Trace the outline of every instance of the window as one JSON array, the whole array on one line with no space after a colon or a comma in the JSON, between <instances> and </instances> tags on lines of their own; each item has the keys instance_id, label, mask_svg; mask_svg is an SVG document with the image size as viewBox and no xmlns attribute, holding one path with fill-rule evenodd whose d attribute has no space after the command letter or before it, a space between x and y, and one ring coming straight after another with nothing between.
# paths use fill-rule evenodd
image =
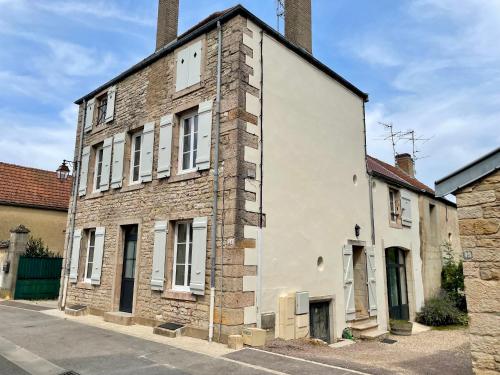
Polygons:
<instances>
[{"instance_id":1,"label":"window","mask_svg":"<svg viewBox=\"0 0 500 375\"><path fill-rule=\"evenodd\" d=\"M94 191L98 192L99 191L100 191L101 178L102 174L103 156L103 147L101 146L96 149L95 159L94 176Z\"/></svg>"},{"instance_id":2,"label":"window","mask_svg":"<svg viewBox=\"0 0 500 375\"><path fill-rule=\"evenodd\" d=\"M176 91L179 91L200 83L201 79L201 63L202 41L198 41L193 44L177 52L176 58L177 62L176 71Z\"/></svg>"},{"instance_id":3,"label":"window","mask_svg":"<svg viewBox=\"0 0 500 375\"><path fill-rule=\"evenodd\" d=\"M389 193L390 213L390 221L394 223L398 223L400 215L400 202L399 191L395 189L389 189Z\"/></svg>"},{"instance_id":4,"label":"window","mask_svg":"<svg viewBox=\"0 0 500 375\"><path fill-rule=\"evenodd\" d=\"M85 264L85 268L84 281L87 283L91 283L91 279L93 266L94 255L95 245L95 229L92 229L88 231L88 242L86 258Z\"/></svg>"},{"instance_id":5,"label":"window","mask_svg":"<svg viewBox=\"0 0 500 375\"><path fill-rule=\"evenodd\" d=\"M106 116L108 100L107 94L99 98L97 103L98 107L97 108L97 120L96 124L98 125L102 124L106 122Z\"/></svg>"},{"instance_id":6,"label":"window","mask_svg":"<svg viewBox=\"0 0 500 375\"><path fill-rule=\"evenodd\" d=\"M173 275L173 290L189 291L191 271L192 253L192 236L193 238L192 222L180 222L176 224L175 237Z\"/></svg>"},{"instance_id":7,"label":"window","mask_svg":"<svg viewBox=\"0 0 500 375\"><path fill-rule=\"evenodd\" d=\"M133 135L131 144L132 144L131 150L130 169L130 183L132 184L140 182L140 168L141 160L142 138L143 140L142 132Z\"/></svg>"},{"instance_id":8,"label":"window","mask_svg":"<svg viewBox=\"0 0 500 375\"><path fill-rule=\"evenodd\" d=\"M198 113L192 113L181 118L180 136L179 169L180 172L189 172L195 170L196 166L196 162L198 137Z\"/></svg>"}]
</instances>

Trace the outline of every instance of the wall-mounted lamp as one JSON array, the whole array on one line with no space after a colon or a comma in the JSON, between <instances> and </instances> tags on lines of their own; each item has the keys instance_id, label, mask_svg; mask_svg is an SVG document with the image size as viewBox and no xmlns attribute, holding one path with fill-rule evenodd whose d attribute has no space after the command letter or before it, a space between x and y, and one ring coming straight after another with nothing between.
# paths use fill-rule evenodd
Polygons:
<instances>
[{"instance_id":1,"label":"wall-mounted lamp","mask_svg":"<svg viewBox=\"0 0 500 375\"><path fill-rule=\"evenodd\" d=\"M70 174L70 169L68 166L68 164L73 167L74 170L76 166L76 162L72 162L64 159L62 163L56 171L58 179L61 181L65 181L68 177Z\"/></svg>"},{"instance_id":2,"label":"wall-mounted lamp","mask_svg":"<svg viewBox=\"0 0 500 375\"><path fill-rule=\"evenodd\" d=\"M356 238L358 238L360 234L361 227L357 224L356 223L354 230L355 228L355 234Z\"/></svg>"}]
</instances>

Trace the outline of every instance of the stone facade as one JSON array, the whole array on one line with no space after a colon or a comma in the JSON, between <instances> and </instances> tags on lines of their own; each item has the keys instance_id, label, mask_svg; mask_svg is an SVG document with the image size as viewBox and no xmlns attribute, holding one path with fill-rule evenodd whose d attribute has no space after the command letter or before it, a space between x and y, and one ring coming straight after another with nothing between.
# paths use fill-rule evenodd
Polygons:
<instances>
[{"instance_id":1,"label":"stone facade","mask_svg":"<svg viewBox=\"0 0 500 375\"><path fill-rule=\"evenodd\" d=\"M471 254L471 259L464 261L465 289L470 319L470 330L471 348L474 370L476 374L498 374L500 370L500 228L500 171L497 171L467 187L456 192L461 241L464 252Z\"/></svg>"}]
</instances>

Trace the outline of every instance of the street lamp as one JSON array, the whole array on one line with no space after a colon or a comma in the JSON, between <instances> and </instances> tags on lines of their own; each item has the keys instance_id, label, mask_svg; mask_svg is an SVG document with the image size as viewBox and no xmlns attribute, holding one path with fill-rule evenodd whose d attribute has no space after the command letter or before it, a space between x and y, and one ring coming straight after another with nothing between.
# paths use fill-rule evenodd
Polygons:
<instances>
[{"instance_id":1,"label":"street lamp","mask_svg":"<svg viewBox=\"0 0 500 375\"><path fill-rule=\"evenodd\" d=\"M62 182L66 181L70 173L70 169L68 165L69 163L73 168L73 170L76 163L67 160L63 160L62 164L60 165L56 171L57 177Z\"/></svg>"}]
</instances>

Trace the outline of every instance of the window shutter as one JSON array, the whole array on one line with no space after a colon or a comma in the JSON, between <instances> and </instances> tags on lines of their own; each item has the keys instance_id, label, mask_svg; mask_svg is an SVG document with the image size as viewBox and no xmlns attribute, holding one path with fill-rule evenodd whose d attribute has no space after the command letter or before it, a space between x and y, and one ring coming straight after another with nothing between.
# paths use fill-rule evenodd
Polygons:
<instances>
[{"instance_id":1,"label":"window shutter","mask_svg":"<svg viewBox=\"0 0 500 375\"><path fill-rule=\"evenodd\" d=\"M199 170L205 170L210 169L210 161L211 141L212 119L212 101L205 101L207 102L200 103L198 113L198 131L197 150L196 165Z\"/></svg>"},{"instance_id":2,"label":"window shutter","mask_svg":"<svg viewBox=\"0 0 500 375\"><path fill-rule=\"evenodd\" d=\"M154 122L151 122L144 125L142 145L141 154L141 164L140 168L141 180L143 182L147 182L152 181L152 172L153 156L154 134Z\"/></svg>"},{"instance_id":3,"label":"window shutter","mask_svg":"<svg viewBox=\"0 0 500 375\"><path fill-rule=\"evenodd\" d=\"M191 279L190 280L190 290L193 294L200 295L204 295L205 289L206 251L207 253L207 217L198 217L193 220L192 229L193 227L192 254Z\"/></svg>"},{"instance_id":4,"label":"window shutter","mask_svg":"<svg viewBox=\"0 0 500 375\"><path fill-rule=\"evenodd\" d=\"M125 133L118 133L113 138L113 158L112 167L111 188L119 188L122 186L123 174L124 146L125 146Z\"/></svg>"},{"instance_id":5,"label":"window shutter","mask_svg":"<svg viewBox=\"0 0 500 375\"><path fill-rule=\"evenodd\" d=\"M410 198L406 196L402 196L401 199L402 220L403 225L411 227L412 222L411 207L411 200Z\"/></svg>"},{"instance_id":6,"label":"window shutter","mask_svg":"<svg viewBox=\"0 0 500 375\"><path fill-rule=\"evenodd\" d=\"M100 285L102 268L105 237L105 227L98 227L95 231L95 245L94 252L93 267L91 275L91 285Z\"/></svg>"},{"instance_id":7,"label":"window shutter","mask_svg":"<svg viewBox=\"0 0 500 375\"><path fill-rule=\"evenodd\" d=\"M165 115L160 120L160 127L159 144L158 161L157 174L158 178L170 177L171 152L172 136L172 123L173 115Z\"/></svg>"},{"instance_id":8,"label":"window shutter","mask_svg":"<svg viewBox=\"0 0 500 375\"><path fill-rule=\"evenodd\" d=\"M108 89L107 96L107 102L106 111L105 122L107 123L113 120L114 118L115 106L116 86L113 86Z\"/></svg>"},{"instance_id":9,"label":"window shutter","mask_svg":"<svg viewBox=\"0 0 500 375\"><path fill-rule=\"evenodd\" d=\"M200 82L201 80L201 62L202 42L198 41L192 45L188 49L188 60L187 87L189 87Z\"/></svg>"},{"instance_id":10,"label":"window shutter","mask_svg":"<svg viewBox=\"0 0 500 375\"><path fill-rule=\"evenodd\" d=\"M87 102L86 109L85 121L84 130L86 132L88 132L92 130L93 121L95 104L95 99L93 98Z\"/></svg>"},{"instance_id":11,"label":"window shutter","mask_svg":"<svg viewBox=\"0 0 500 375\"><path fill-rule=\"evenodd\" d=\"M109 137L104 140L103 149L103 153L102 170L100 183L99 190L101 191L105 191L109 190L109 186L111 166L111 160L112 148L113 138Z\"/></svg>"},{"instance_id":12,"label":"window shutter","mask_svg":"<svg viewBox=\"0 0 500 375\"><path fill-rule=\"evenodd\" d=\"M90 146L87 146L83 148L80 168L79 189L79 196L83 196L86 194L87 188L88 173L88 169L90 154Z\"/></svg>"},{"instance_id":13,"label":"window shutter","mask_svg":"<svg viewBox=\"0 0 500 375\"><path fill-rule=\"evenodd\" d=\"M369 300L369 312L370 316L377 316L377 305L376 282L376 272L375 253L373 247L367 247L365 251L366 251L367 266L368 288Z\"/></svg>"},{"instance_id":14,"label":"window shutter","mask_svg":"<svg viewBox=\"0 0 500 375\"><path fill-rule=\"evenodd\" d=\"M167 241L168 227L168 221L158 221L155 223L154 234L153 263L152 266L151 289L153 290L162 291L164 287L165 261L165 254Z\"/></svg>"},{"instance_id":15,"label":"window shutter","mask_svg":"<svg viewBox=\"0 0 500 375\"><path fill-rule=\"evenodd\" d=\"M71 283L76 283L78 278L78 273L79 261L81 241L81 229L74 229L72 249L70 263L70 272L69 279Z\"/></svg>"},{"instance_id":16,"label":"window shutter","mask_svg":"<svg viewBox=\"0 0 500 375\"><path fill-rule=\"evenodd\" d=\"M177 52L176 67L176 91L180 91L187 87L188 87L188 75L189 67L188 69L189 58L189 54L190 48L185 48Z\"/></svg>"},{"instance_id":17,"label":"window shutter","mask_svg":"<svg viewBox=\"0 0 500 375\"><path fill-rule=\"evenodd\" d=\"M344 277L344 290L345 304L346 320L349 321L355 319L355 309L354 290L353 267L353 250L351 245L347 245L343 247L343 255Z\"/></svg>"}]
</instances>

